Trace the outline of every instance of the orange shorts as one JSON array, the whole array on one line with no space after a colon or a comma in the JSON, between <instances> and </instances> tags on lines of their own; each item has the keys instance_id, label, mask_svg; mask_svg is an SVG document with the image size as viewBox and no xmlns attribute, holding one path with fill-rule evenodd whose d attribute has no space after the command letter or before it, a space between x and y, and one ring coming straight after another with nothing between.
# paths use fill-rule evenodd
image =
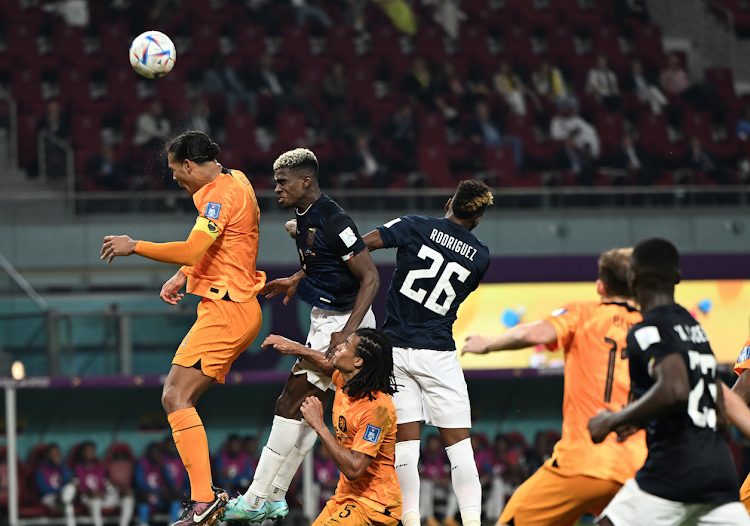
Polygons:
<instances>
[{"instance_id":1,"label":"orange shorts","mask_svg":"<svg viewBox=\"0 0 750 526\"><path fill-rule=\"evenodd\" d=\"M400 521L394 517L386 515L359 501L352 499L346 499L340 502L332 500L328 501L325 507L315 521L312 526L396 526Z\"/></svg>"},{"instance_id":2,"label":"orange shorts","mask_svg":"<svg viewBox=\"0 0 750 526\"><path fill-rule=\"evenodd\" d=\"M743 504L750 514L750 474L746 479L742 485L740 489L740 499Z\"/></svg>"},{"instance_id":3,"label":"orange shorts","mask_svg":"<svg viewBox=\"0 0 750 526\"><path fill-rule=\"evenodd\" d=\"M599 515L622 486L618 483L586 476L564 476L557 472L555 468L545 464L516 490L505 507L498 522L506 525L513 519L515 526L573 526L584 513Z\"/></svg>"},{"instance_id":4,"label":"orange shorts","mask_svg":"<svg viewBox=\"0 0 750 526\"><path fill-rule=\"evenodd\" d=\"M224 379L236 358L249 347L260 331L262 320L262 312L257 299L242 303L204 298L197 308L197 320L184 338L175 355L172 364L193 368L199 361L202 373L220 383L224 383Z\"/></svg>"}]
</instances>

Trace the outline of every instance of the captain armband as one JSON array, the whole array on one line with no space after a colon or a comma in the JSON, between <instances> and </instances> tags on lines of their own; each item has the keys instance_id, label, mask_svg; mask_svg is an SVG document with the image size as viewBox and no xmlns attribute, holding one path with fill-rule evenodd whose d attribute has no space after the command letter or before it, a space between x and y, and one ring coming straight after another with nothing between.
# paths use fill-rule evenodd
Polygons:
<instances>
[{"instance_id":1,"label":"captain armband","mask_svg":"<svg viewBox=\"0 0 750 526\"><path fill-rule=\"evenodd\" d=\"M218 226L212 221L203 216L199 216L196 221L193 230L201 231L207 233L214 241L218 238L220 234Z\"/></svg>"}]
</instances>

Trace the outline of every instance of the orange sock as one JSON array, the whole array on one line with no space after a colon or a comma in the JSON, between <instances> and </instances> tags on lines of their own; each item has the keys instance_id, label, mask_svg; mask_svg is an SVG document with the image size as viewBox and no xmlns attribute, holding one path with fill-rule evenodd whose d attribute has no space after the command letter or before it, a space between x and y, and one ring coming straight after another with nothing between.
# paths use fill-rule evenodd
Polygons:
<instances>
[{"instance_id":1,"label":"orange sock","mask_svg":"<svg viewBox=\"0 0 750 526\"><path fill-rule=\"evenodd\" d=\"M199 502L212 502L215 497L213 493L209 453L207 438L202 421L194 408L189 408L176 411L168 415L168 420L171 427L174 440L178 451L189 476L191 487L191 500Z\"/></svg>"}]
</instances>

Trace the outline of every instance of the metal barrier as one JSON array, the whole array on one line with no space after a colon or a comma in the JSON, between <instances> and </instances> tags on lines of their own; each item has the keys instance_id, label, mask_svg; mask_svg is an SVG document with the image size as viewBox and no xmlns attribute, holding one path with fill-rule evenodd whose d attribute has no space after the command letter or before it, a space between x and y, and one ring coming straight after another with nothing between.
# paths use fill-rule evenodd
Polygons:
<instances>
[{"instance_id":1,"label":"metal barrier","mask_svg":"<svg viewBox=\"0 0 750 526\"><path fill-rule=\"evenodd\" d=\"M75 155L74 150L71 144L52 133L46 130L41 130L37 136L37 149L39 177L40 182L44 183L48 180L47 165L47 156L48 158L47 145L47 141L64 152L66 158L65 163L66 172L65 177L65 190L63 193L73 211L75 206L75 183L76 179L75 172Z\"/></svg>"}]
</instances>

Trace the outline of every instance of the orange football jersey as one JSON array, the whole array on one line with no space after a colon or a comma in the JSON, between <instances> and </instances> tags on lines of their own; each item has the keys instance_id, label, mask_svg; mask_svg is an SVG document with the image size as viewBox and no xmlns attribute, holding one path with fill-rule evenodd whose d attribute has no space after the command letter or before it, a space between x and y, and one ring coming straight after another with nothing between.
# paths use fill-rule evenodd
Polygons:
<instances>
[{"instance_id":1,"label":"orange football jersey","mask_svg":"<svg viewBox=\"0 0 750 526\"><path fill-rule=\"evenodd\" d=\"M738 376L745 370L750 368L750 338L748 338L743 347L739 355L736 363L734 367L734 370Z\"/></svg>"},{"instance_id":2,"label":"orange football jersey","mask_svg":"<svg viewBox=\"0 0 750 526\"><path fill-rule=\"evenodd\" d=\"M183 271L188 277L187 292L212 299L222 299L228 294L230 299L237 302L247 302L253 299L264 285L266 278L265 273L256 269L259 235L258 223L260 212L252 185L241 171L223 169L221 174L212 182L204 186L193 195L194 203L199 212L198 220L203 230L215 239L202 258L192 267L183 267Z\"/></svg>"},{"instance_id":3,"label":"orange football jersey","mask_svg":"<svg viewBox=\"0 0 750 526\"><path fill-rule=\"evenodd\" d=\"M630 378L626 344L628 329L643 319L639 312L626 304L597 302L573 302L555 311L546 320L554 326L558 337L557 341L549 345L550 350L565 349L565 366L562 439L555 445L553 457L547 462L557 467L561 474L589 476L622 484L641 468L647 456L645 433L642 429L623 443L617 442L615 434L610 434L603 443L596 445L592 442L588 429L588 420L603 409L618 411L628 404L630 391Z\"/></svg>"},{"instance_id":4,"label":"orange football jersey","mask_svg":"<svg viewBox=\"0 0 750 526\"><path fill-rule=\"evenodd\" d=\"M390 396L384 393L378 393L375 400L350 398L342 389L343 379L340 372L336 371L331 378L337 387L333 408L333 423L337 440L348 449L366 454L374 458L363 474L354 480L348 480L342 472L333 500L337 502L352 499L362 502L380 512L387 510L394 519L400 519L402 509L401 492L394 466L396 435L396 411Z\"/></svg>"}]
</instances>

